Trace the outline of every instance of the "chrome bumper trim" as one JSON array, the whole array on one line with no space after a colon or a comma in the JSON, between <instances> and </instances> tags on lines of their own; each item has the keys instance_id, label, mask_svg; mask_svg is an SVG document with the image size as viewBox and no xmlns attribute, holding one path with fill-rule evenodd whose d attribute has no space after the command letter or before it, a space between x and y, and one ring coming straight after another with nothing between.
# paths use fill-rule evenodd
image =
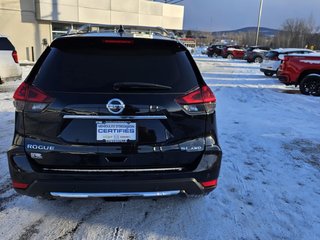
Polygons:
<instances>
[{"instance_id":1,"label":"chrome bumper trim","mask_svg":"<svg viewBox=\"0 0 320 240\"><path fill-rule=\"evenodd\" d=\"M167 119L167 117L163 115L159 115L155 116L152 115L148 116L149 115L143 116L113 116L115 115L110 116L106 116L86 115L64 115L63 118L66 119L88 119L107 120L158 120Z\"/></svg>"},{"instance_id":2,"label":"chrome bumper trim","mask_svg":"<svg viewBox=\"0 0 320 240\"><path fill-rule=\"evenodd\" d=\"M51 195L55 197L76 198L84 198L105 197L157 197L172 196L180 194L180 190L172 190L174 191L170 191L150 192L120 192L100 193L84 193L64 192L50 192Z\"/></svg>"},{"instance_id":3,"label":"chrome bumper trim","mask_svg":"<svg viewBox=\"0 0 320 240\"><path fill-rule=\"evenodd\" d=\"M182 168L158 168L140 169L59 169L43 168L43 170L47 171L51 171L70 172L94 172L92 173L99 172L107 173L110 172L151 172L170 171L181 171L184 169Z\"/></svg>"}]
</instances>

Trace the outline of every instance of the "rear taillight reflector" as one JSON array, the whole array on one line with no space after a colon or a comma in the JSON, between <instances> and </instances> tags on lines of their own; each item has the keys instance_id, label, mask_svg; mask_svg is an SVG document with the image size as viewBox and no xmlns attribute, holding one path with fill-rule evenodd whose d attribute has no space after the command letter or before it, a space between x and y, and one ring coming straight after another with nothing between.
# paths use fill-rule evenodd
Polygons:
<instances>
[{"instance_id":1,"label":"rear taillight reflector","mask_svg":"<svg viewBox=\"0 0 320 240\"><path fill-rule=\"evenodd\" d=\"M176 99L176 102L181 105L184 111L189 114L193 115L204 114L208 114L213 113L215 109L216 97L208 86L205 85L183 96Z\"/></svg>"},{"instance_id":2,"label":"rear taillight reflector","mask_svg":"<svg viewBox=\"0 0 320 240\"><path fill-rule=\"evenodd\" d=\"M13 96L14 100L14 104L16 108L17 111L22 111L28 102L28 110L36 111L40 111L44 109L48 104L48 103L52 102L52 98L50 97L45 93L39 89L33 86L28 84L24 81L16 90Z\"/></svg>"},{"instance_id":3,"label":"rear taillight reflector","mask_svg":"<svg viewBox=\"0 0 320 240\"><path fill-rule=\"evenodd\" d=\"M26 189L29 185L30 184L24 183L14 181L12 182L13 188L20 189Z\"/></svg>"},{"instance_id":4,"label":"rear taillight reflector","mask_svg":"<svg viewBox=\"0 0 320 240\"><path fill-rule=\"evenodd\" d=\"M17 91L15 91L13 96L14 100L19 100L24 101L26 97L28 90L28 85L24 82L15 90Z\"/></svg>"},{"instance_id":5,"label":"rear taillight reflector","mask_svg":"<svg viewBox=\"0 0 320 240\"><path fill-rule=\"evenodd\" d=\"M16 52L15 49L12 53L12 56L15 62L15 63L19 63L18 58L17 50Z\"/></svg>"},{"instance_id":6,"label":"rear taillight reflector","mask_svg":"<svg viewBox=\"0 0 320 240\"><path fill-rule=\"evenodd\" d=\"M202 87L195 90L191 92L186 95L176 99L176 102L180 104L194 104L203 103L216 102L216 100L215 96L209 87L205 85L205 86Z\"/></svg>"},{"instance_id":7,"label":"rear taillight reflector","mask_svg":"<svg viewBox=\"0 0 320 240\"><path fill-rule=\"evenodd\" d=\"M209 103L214 102L214 103L216 102L216 98L215 96L209 87L205 85L201 88L203 103Z\"/></svg>"},{"instance_id":8,"label":"rear taillight reflector","mask_svg":"<svg viewBox=\"0 0 320 240\"><path fill-rule=\"evenodd\" d=\"M51 102L51 98L45 93L39 89L33 86L28 84L25 82L23 82L16 90L13 96L14 100L18 100L30 102L35 102L44 103Z\"/></svg>"},{"instance_id":9,"label":"rear taillight reflector","mask_svg":"<svg viewBox=\"0 0 320 240\"><path fill-rule=\"evenodd\" d=\"M217 186L217 181L219 180L215 179L213 180L208 181L204 182L201 182L201 185L204 187L213 187Z\"/></svg>"}]
</instances>

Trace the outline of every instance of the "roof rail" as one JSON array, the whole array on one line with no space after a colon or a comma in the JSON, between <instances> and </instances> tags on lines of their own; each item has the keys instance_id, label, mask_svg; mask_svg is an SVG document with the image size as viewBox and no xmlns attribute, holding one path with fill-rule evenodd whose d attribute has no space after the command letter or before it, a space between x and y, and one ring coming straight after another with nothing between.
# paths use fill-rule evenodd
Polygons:
<instances>
[{"instance_id":1,"label":"roof rail","mask_svg":"<svg viewBox=\"0 0 320 240\"><path fill-rule=\"evenodd\" d=\"M165 29L161 27L136 26L125 25L114 25L94 24L85 24L76 30L74 29L70 29L66 35L84 34L87 33L107 32L111 32L118 33L121 35L124 33L139 34L145 34L154 35L172 38L176 38L173 32L170 32Z\"/></svg>"}]
</instances>

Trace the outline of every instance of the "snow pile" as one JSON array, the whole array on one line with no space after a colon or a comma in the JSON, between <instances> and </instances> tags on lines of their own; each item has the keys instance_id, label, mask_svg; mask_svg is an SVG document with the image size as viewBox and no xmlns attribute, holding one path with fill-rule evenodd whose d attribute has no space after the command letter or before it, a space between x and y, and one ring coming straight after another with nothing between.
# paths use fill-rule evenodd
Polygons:
<instances>
[{"instance_id":1,"label":"snow pile","mask_svg":"<svg viewBox=\"0 0 320 240\"><path fill-rule=\"evenodd\" d=\"M226 49L229 51L245 51L243 49L239 49L230 47L231 48Z\"/></svg>"},{"instance_id":2,"label":"snow pile","mask_svg":"<svg viewBox=\"0 0 320 240\"><path fill-rule=\"evenodd\" d=\"M268 50L258 49L254 49L253 52L262 53L268 52Z\"/></svg>"}]
</instances>

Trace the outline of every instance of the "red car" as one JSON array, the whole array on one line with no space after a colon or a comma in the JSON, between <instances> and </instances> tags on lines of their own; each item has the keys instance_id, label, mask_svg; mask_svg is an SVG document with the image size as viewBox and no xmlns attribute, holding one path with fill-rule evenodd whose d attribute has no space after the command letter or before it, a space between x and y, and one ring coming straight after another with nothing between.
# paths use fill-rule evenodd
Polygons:
<instances>
[{"instance_id":1,"label":"red car","mask_svg":"<svg viewBox=\"0 0 320 240\"><path fill-rule=\"evenodd\" d=\"M223 47L223 48L221 52L221 56L224 58L233 59L243 59L245 52L245 51L241 46L235 45L230 45Z\"/></svg>"},{"instance_id":2,"label":"red car","mask_svg":"<svg viewBox=\"0 0 320 240\"><path fill-rule=\"evenodd\" d=\"M308 95L320 96L320 53L313 53L309 54L293 54L285 56L283 61L278 71L277 75L280 81L287 85L292 85L299 86L301 93Z\"/></svg>"}]
</instances>

